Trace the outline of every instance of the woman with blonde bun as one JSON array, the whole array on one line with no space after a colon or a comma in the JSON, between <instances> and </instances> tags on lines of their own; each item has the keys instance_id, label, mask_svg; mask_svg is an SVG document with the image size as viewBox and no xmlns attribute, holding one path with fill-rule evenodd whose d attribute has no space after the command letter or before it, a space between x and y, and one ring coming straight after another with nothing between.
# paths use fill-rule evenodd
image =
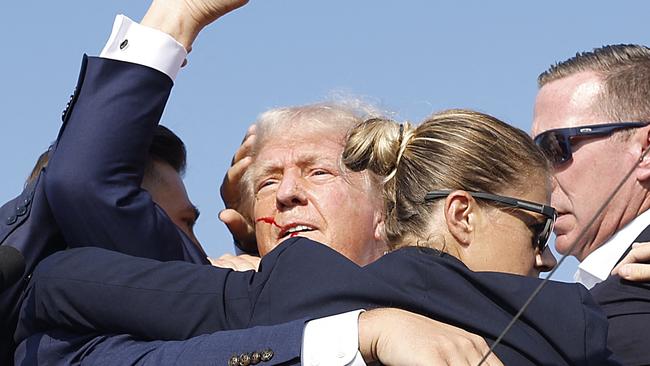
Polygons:
<instances>
[{"instance_id":1,"label":"woman with blonde bun","mask_svg":"<svg viewBox=\"0 0 650 366\"><path fill-rule=\"evenodd\" d=\"M382 179L385 205L385 233L390 247L394 249L406 246L428 247L454 256L474 271L491 271L512 273L537 277L540 272L552 269L557 261L546 247L555 219L555 210L549 206L550 194L550 166L542 153L525 133L488 115L467 110L449 110L432 116L418 126L379 119L368 120L350 132L342 161L352 171L368 170Z\"/></svg>"}]
</instances>

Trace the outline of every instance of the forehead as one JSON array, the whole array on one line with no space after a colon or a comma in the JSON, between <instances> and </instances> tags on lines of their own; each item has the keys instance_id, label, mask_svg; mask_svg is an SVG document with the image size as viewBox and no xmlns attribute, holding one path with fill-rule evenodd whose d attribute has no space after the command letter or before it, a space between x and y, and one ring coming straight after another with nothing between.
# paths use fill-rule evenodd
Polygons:
<instances>
[{"instance_id":1,"label":"forehead","mask_svg":"<svg viewBox=\"0 0 650 366\"><path fill-rule=\"evenodd\" d=\"M264 140L260 142L260 146L256 156L254 165L259 168L282 167L289 165L298 165L318 163L337 164L343 149L343 143L344 135L340 133L335 133L327 131L304 131L293 129L293 130L266 136Z\"/></svg>"},{"instance_id":2,"label":"forehead","mask_svg":"<svg viewBox=\"0 0 650 366\"><path fill-rule=\"evenodd\" d=\"M594 72L580 72L545 84L538 92L535 102L532 134L535 136L547 130L585 125L602 123L607 122L598 105L600 96L604 86L601 77Z\"/></svg>"}]
</instances>

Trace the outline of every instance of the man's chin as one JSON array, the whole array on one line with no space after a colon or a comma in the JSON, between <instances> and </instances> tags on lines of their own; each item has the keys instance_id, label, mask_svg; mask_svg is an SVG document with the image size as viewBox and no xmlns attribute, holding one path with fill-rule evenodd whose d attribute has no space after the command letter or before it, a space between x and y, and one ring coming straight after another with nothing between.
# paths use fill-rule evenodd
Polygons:
<instances>
[{"instance_id":1,"label":"man's chin","mask_svg":"<svg viewBox=\"0 0 650 366\"><path fill-rule=\"evenodd\" d=\"M556 235L555 246L557 252L563 255L570 255L574 257L579 261L583 260L585 256L584 251L584 246L585 238L583 238L582 243L575 243L576 239L574 236L566 234L566 235Z\"/></svg>"},{"instance_id":2,"label":"man's chin","mask_svg":"<svg viewBox=\"0 0 650 366\"><path fill-rule=\"evenodd\" d=\"M574 240L572 240L569 236L565 234L560 234L562 235L557 235L555 241L555 248L557 252L563 255L569 254L572 248L571 248Z\"/></svg>"}]
</instances>

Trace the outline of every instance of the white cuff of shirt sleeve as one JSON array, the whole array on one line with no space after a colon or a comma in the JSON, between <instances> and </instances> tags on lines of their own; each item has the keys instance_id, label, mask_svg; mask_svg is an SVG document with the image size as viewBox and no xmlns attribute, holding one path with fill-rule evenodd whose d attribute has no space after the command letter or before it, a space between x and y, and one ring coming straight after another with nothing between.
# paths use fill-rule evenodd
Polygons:
<instances>
[{"instance_id":1,"label":"white cuff of shirt sleeve","mask_svg":"<svg viewBox=\"0 0 650 366\"><path fill-rule=\"evenodd\" d=\"M180 69L183 62L187 56L187 52L184 47L168 34L158 30L141 25L121 14L116 16L111 35L106 45L100 54L100 57L139 64L150 67L164 73L174 80Z\"/></svg>"},{"instance_id":2,"label":"white cuff of shirt sleeve","mask_svg":"<svg viewBox=\"0 0 650 366\"><path fill-rule=\"evenodd\" d=\"M358 310L313 320L307 322L304 330L302 348L301 364L305 366L364 366L366 365L361 354L358 350L359 346L358 341L358 320L359 314L365 310Z\"/></svg>"}]
</instances>

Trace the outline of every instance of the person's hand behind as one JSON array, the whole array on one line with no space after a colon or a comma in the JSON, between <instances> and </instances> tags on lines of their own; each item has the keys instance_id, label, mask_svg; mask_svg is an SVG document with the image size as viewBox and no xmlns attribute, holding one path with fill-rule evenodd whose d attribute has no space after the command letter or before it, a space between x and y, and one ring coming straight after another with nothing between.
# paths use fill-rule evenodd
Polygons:
<instances>
[{"instance_id":1,"label":"person's hand behind","mask_svg":"<svg viewBox=\"0 0 650 366\"><path fill-rule=\"evenodd\" d=\"M208 258L212 265L218 267L223 268L227 268L242 272L242 271L246 271L251 270L257 271L258 269L261 258L259 257L249 255L245 255L234 256L230 254L225 254L220 257L216 259Z\"/></svg>"},{"instance_id":2,"label":"person's hand behind","mask_svg":"<svg viewBox=\"0 0 650 366\"><path fill-rule=\"evenodd\" d=\"M221 196L223 200L225 208L219 215L219 219L226 224L240 248L252 252L256 252L256 242L254 228L244 217L241 213L241 200L240 183L244 174L253 161L251 155L253 145L255 141L255 127L253 124L248 130L245 138L233 157L231 165L224 177L220 190Z\"/></svg>"},{"instance_id":3,"label":"person's hand behind","mask_svg":"<svg viewBox=\"0 0 650 366\"><path fill-rule=\"evenodd\" d=\"M164 0L167 1L182 1L189 12L196 22L204 26L212 22L222 16L246 4L249 0Z\"/></svg>"},{"instance_id":4,"label":"person's hand behind","mask_svg":"<svg viewBox=\"0 0 650 366\"><path fill-rule=\"evenodd\" d=\"M168 34L182 44L188 52L191 50L193 42L203 28L220 17L246 4L249 0L153 0L141 22L142 25L159 30Z\"/></svg>"},{"instance_id":5,"label":"person's hand behind","mask_svg":"<svg viewBox=\"0 0 650 366\"><path fill-rule=\"evenodd\" d=\"M433 320L423 316L398 309L387 308L368 311L361 314L359 318L359 349L367 363L378 361L385 365L402 365L406 366L431 365L467 365L476 366L489 350L487 343L483 338L456 327ZM491 354L482 365L503 365L494 354Z\"/></svg>"},{"instance_id":6,"label":"person's hand behind","mask_svg":"<svg viewBox=\"0 0 650 366\"><path fill-rule=\"evenodd\" d=\"M650 242L645 242L643 243L634 243L631 250L628 254L612 271L611 275L617 275L626 280L638 282L646 282L650 281Z\"/></svg>"}]
</instances>

